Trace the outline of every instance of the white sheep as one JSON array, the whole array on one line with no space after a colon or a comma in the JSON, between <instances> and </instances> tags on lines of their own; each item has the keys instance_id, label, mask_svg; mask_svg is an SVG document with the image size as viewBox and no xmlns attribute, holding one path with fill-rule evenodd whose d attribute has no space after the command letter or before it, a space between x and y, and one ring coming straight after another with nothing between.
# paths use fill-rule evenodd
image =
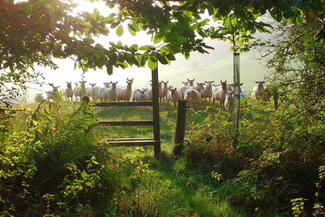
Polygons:
<instances>
[{"instance_id":1,"label":"white sheep","mask_svg":"<svg viewBox=\"0 0 325 217\"><path fill-rule=\"evenodd\" d=\"M210 103L211 101L211 97L213 96L213 92L212 85L214 81L205 81L206 85L206 87L202 90L200 91L201 95L201 98L205 99L208 98Z\"/></svg>"},{"instance_id":2,"label":"white sheep","mask_svg":"<svg viewBox=\"0 0 325 217\"><path fill-rule=\"evenodd\" d=\"M80 100L81 98L81 97L86 95L86 89L85 85L87 81L79 81L80 85L79 87L79 85L76 81L75 85L76 87L74 89L74 94L76 99L78 99L78 96Z\"/></svg>"},{"instance_id":3,"label":"white sheep","mask_svg":"<svg viewBox=\"0 0 325 217\"><path fill-rule=\"evenodd\" d=\"M231 112L233 109L233 105L234 101L233 96L233 92L231 91L227 91L226 94L224 105L224 107L226 110Z\"/></svg>"},{"instance_id":4,"label":"white sheep","mask_svg":"<svg viewBox=\"0 0 325 217\"><path fill-rule=\"evenodd\" d=\"M86 90L86 94L88 97L92 97L92 89L95 87L96 83L89 83L90 87L89 86Z\"/></svg>"},{"instance_id":5,"label":"white sheep","mask_svg":"<svg viewBox=\"0 0 325 217\"><path fill-rule=\"evenodd\" d=\"M66 82L67 84L67 89L65 90L65 94L68 101L69 101L69 98L71 102L73 99L73 94L74 94L72 86L72 82Z\"/></svg>"},{"instance_id":6,"label":"white sheep","mask_svg":"<svg viewBox=\"0 0 325 217\"><path fill-rule=\"evenodd\" d=\"M190 79L187 78L187 83L188 81L187 86L189 86L193 87L194 85L194 81L195 79L190 80Z\"/></svg>"},{"instance_id":7,"label":"white sheep","mask_svg":"<svg viewBox=\"0 0 325 217\"><path fill-rule=\"evenodd\" d=\"M164 96L163 89L162 85L164 81L160 81L159 83L158 81L158 87L159 101L162 102Z\"/></svg>"},{"instance_id":8,"label":"white sheep","mask_svg":"<svg viewBox=\"0 0 325 217\"><path fill-rule=\"evenodd\" d=\"M117 97L117 93L116 88L118 82L111 82L111 86L110 88L106 88L102 91L101 95L101 99L104 101L116 101Z\"/></svg>"},{"instance_id":9,"label":"white sheep","mask_svg":"<svg viewBox=\"0 0 325 217\"><path fill-rule=\"evenodd\" d=\"M163 100L164 98L167 102L168 87L168 85L169 81L163 82L162 80L163 88L162 86L163 96Z\"/></svg>"},{"instance_id":10,"label":"white sheep","mask_svg":"<svg viewBox=\"0 0 325 217\"><path fill-rule=\"evenodd\" d=\"M215 100L219 100L220 102L221 107L224 107L224 102L226 97L226 93L228 89L227 86L227 81L223 82L224 81L220 80L220 87L218 87L218 89L214 92L213 97L213 102L214 104Z\"/></svg>"},{"instance_id":11,"label":"white sheep","mask_svg":"<svg viewBox=\"0 0 325 217\"><path fill-rule=\"evenodd\" d=\"M43 101L44 99L43 94L41 93L37 93L35 96L35 102L39 103Z\"/></svg>"},{"instance_id":12,"label":"white sheep","mask_svg":"<svg viewBox=\"0 0 325 217\"><path fill-rule=\"evenodd\" d=\"M152 99L152 88L144 88L143 91L144 91L143 94L143 99L146 101L151 101Z\"/></svg>"},{"instance_id":13,"label":"white sheep","mask_svg":"<svg viewBox=\"0 0 325 217\"><path fill-rule=\"evenodd\" d=\"M106 100L102 97L105 96L103 94L109 87L110 89L110 83L112 82L103 82L104 86L105 87L101 87L98 92L98 95L101 101L105 101ZM108 99L107 97L106 102Z\"/></svg>"},{"instance_id":14,"label":"white sheep","mask_svg":"<svg viewBox=\"0 0 325 217\"><path fill-rule=\"evenodd\" d=\"M181 92L183 100L184 98L185 100L185 94L187 90L192 89L194 88L191 86L183 86L179 88L180 93Z\"/></svg>"},{"instance_id":15,"label":"white sheep","mask_svg":"<svg viewBox=\"0 0 325 217\"><path fill-rule=\"evenodd\" d=\"M193 89L189 89L185 91L185 101L186 99L188 103L190 108L191 108L195 107L193 106L200 103L201 101L201 95L197 90Z\"/></svg>"},{"instance_id":16,"label":"white sheep","mask_svg":"<svg viewBox=\"0 0 325 217\"><path fill-rule=\"evenodd\" d=\"M167 96L168 100L172 101L173 102L175 107L177 106L175 105L179 102L178 101L182 99L182 95L180 91L178 90L180 89L175 88L171 88L170 86Z\"/></svg>"},{"instance_id":17,"label":"white sheep","mask_svg":"<svg viewBox=\"0 0 325 217\"><path fill-rule=\"evenodd\" d=\"M146 101L145 96L144 97L146 90L147 89L141 89L143 90L137 89L133 92L133 95L132 100L135 101Z\"/></svg>"},{"instance_id":18,"label":"white sheep","mask_svg":"<svg viewBox=\"0 0 325 217\"><path fill-rule=\"evenodd\" d=\"M252 98L255 99L259 98L263 92L265 88L264 85L265 81L256 81L257 85L253 88L251 95Z\"/></svg>"},{"instance_id":19,"label":"white sheep","mask_svg":"<svg viewBox=\"0 0 325 217\"><path fill-rule=\"evenodd\" d=\"M129 101L131 99L132 93L132 84L134 79L128 79L127 77L127 87L123 88L118 88L116 89L117 93L117 99L118 101L122 100L125 101Z\"/></svg>"},{"instance_id":20,"label":"white sheep","mask_svg":"<svg viewBox=\"0 0 325 217\"><path fill-rule=\"evenodd\" d=\"M97 86L93 86L95 87L92 87L91 92L91 96L92 100L95 100L93 101L98 100L100 99L100 90L101 88Z\"/></svg>"}]
</instances>

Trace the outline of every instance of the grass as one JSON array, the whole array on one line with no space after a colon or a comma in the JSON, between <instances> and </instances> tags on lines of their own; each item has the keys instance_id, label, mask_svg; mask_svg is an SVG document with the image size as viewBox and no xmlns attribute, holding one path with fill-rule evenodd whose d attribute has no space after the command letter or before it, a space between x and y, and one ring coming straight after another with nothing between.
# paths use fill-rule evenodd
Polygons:
<instances>
[{"instance_id":1,"label":"grass","mask_svg":"<svg viewBox=\"0 0 325 217\"><path fill-rule=\"evenodd\" d=\"M175 131L176 121L176 109L172 105L160 104L160 120L162 151L161 157L158 161L153 158L153 147L144 147L143 162L148 165L149 172L142 175L136 188L124 196L124 203L132 203L127 211L125 216L175 216L233 217L260 216L279 216L276 214L262 212L248 213L244 210L231 204L229 198L228 193L233 194L236 189L232 183L226 183L221 185L218 181L213 179L210 174L206 174L197 167L193 165L184 158L177 158L172 154L173 146L173 139ZM97 109L98 114L100 121L109 120L151 120L152 116L152 112L151 108L132 107L111 107L113 108ZM101 136L106 137L152 137L152 127L101 127ZM205 117L212 112L219 112L219 105L204 104L198 112L187 112L187 127L194 123L205 121ZM133 153L136 148L132 147L124 148L111 148L110 151L114 158L121 158L126 154ZM123 202L123 196L119 199Z\"/></svg>"},{"instance_id":2,"label":"grass","mask_svg":"<svg viewBox=\"0 0 325 217\"><path fill-rule=\"evenodd\" d=\"M176 121L176 109L172 105L160 104L160 123L161 133L162 151L159 161L153 157L153 147L145 147L139 156L143 163L139 166L145 166L146 171L139 176L135 185L130 182L130 177L126 172L119 177L121 183L125 191L119 192L117 201L124 206L120 206L125 210L120 210L119 216L151 216L190 217L243 217L254 216L275 217L280 216L272 213L266 214L263 210L255 212L249 212L245 209L235 206L231 201L230 195L240 194L240 189L232 182L220 183L198 167L183 157L176 158L173 154L173 139L175 131ZM152 112L151 108L145 107L111 107L107 108L95 108L99 121L126 120L152 120ZM135 127L99 127L99 135L101 138L114 137L152 137L153 133L152 127L144 126L137 126ZM211 113L216 112L220 112L219 105L204 104L197 112L187 111L187 128L193 124L201 122ZM112 159L125 159L126 156L137 152L135 147L120 147L112 148L108 147L108 151ZM78 106L78 104L65 103L64 108L65 112L74 111ZM35 105L28 108L36 109Z\"/></svg>"}]
</instances>

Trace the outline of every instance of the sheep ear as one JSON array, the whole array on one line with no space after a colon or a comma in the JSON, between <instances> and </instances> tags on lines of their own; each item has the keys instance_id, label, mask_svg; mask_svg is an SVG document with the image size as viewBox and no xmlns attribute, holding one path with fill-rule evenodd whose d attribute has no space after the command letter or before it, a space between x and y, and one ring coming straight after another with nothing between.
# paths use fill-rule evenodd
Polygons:
<instances>
[{"instance_id":1,"label":"sheep ear","mask_svg":"<svg viewBox=\"0 0 325 217\"><path fill-rule=\"evenodd\" d=\"M241 82L239 86L242 86L244 84L242 83Z\"/></svg>"},{"instance_id":2,"label":"sheep ear","mask_svg":"<svg viewBox=\"0 0 325 217\"><path fill-rule=\"evenodd\" d=\"M187 81L191 81L188 79L187 77Z\"/></svg>"},{"instance_id":3,"label":"sheep ear","mask_svg":"<svg viewBox=\"0 0 325 217\"><path fill-rule=\"evenodd\" d=\"M255 81L255 83L260 83L257 81Z\"/></svg>"},{"instance_id":4,"label":"sheep ear","mask_svg":"<svg viewBox=\"0 0 325 217\"><path fill-rule=\"evenodd\" d=\"M205 83L208 83L208 81L205 81Z\"/></svg>"},{"instance_id":5,"label":"sheep ear","mask_svg":"<svg viewBox=\"0 0 325 217\"><path fill-rule=\"evenodd\" d=\"M169 81L165 82L168 83L169 83Z\"/></svg>"}]
</instances>

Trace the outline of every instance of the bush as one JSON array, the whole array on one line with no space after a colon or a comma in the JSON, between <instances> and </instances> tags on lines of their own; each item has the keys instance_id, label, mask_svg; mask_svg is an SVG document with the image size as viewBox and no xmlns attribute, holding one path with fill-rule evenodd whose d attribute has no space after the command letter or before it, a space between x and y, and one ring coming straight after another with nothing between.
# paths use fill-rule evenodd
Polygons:
<instances>
[{"instance_id":1,"label":"bush","mask_svg":"<svg viewBox=\"0 0 325 217\"><path fill-rule=\"evenodd\" d=\"M109 207L116 185L111 172L105 165L106 157L97 145L96 131L92 129L93 124L97 122L96 117L88 106L83 104L74 112L64 110L66 109L61 102L54 102L45 107L39 106L33 114L24 115L25 120L21 127L12 128L7 131L0 149L0 216L38 216L54 214L60 214L60 216L79 216L80 212L90 212L99 214L106 209L97 209L98 206Z\"/></svg>"},{"instance_id":2,"label":"bush","mask_svg":"<svg viewBox=\"0 0 325 217\"><path fill-rule=\"evenodd\" d=\"M311 116L307 116L294 107L289 107L275 112L267 105L261 105L251 103L243 106L240 133L239 146L234 150L232 145L231 120L228 114L220 113L212 114L203 122L194 126L189 130L190 144L185 147L185 154L189 159L202 167L207 171L221 174L224 179L235 177L235 181L242 190L242 195L249 195L248 199L233 198L233 200L253 209L262 206L289 211L291 199L302 197L306 199L305 208L310 211L314 202L315 184L318 178L318 169L325 161L325 129L324 120ZM325 197L318 200L324 201ZM323 191L319 195L325 195Z\"/></svg>"}]
</instances>

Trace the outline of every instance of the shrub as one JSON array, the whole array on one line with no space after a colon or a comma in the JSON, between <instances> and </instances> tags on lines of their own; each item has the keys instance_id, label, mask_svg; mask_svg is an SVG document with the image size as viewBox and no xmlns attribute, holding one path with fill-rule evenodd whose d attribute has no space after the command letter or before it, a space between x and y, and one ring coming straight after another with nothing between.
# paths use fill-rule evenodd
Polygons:
<instances>
[{"instance_id":1,"label":"shrub","mask_svg":"<svg viewBox=\"0 0 325 217\"><path fill-rule=\"evenodd\" d=\"M99 206L109 206L116 185L111 172L105 165L105 161L108 156L103 156L101 148L97 146L96 130L90 129L98 121L88 105L83 104L75 111L67 110L61 102L57 101L43 107L39 106L33 114L22 115L26 118L21 127L7 130L6 135L0 150L0 198L1 216L11 215L18 216L40 216L44 214L60 214L60 216L72 216L89 209L94 213L105 210L95 208Z\"/></svg>"},{"instance_id":2,"label":"shrub","mask_svg":"<svg viewBox=\"0 0 325 217\"><path fill-rule=\"evenodd\" d=\"M237 184L242 190L242 195L249 195L249 201L233 198L233 201L242 201L241 205L252 208L263 206L289 211L291 199L304 197L306 210L311 210L314 202L314 193L316 189L314 184L317 180L317 169L325 160L325 129L324 120L311 116L307 116L295 107L290 107L274 112L269 105L259 105L255 102L243 106L240 133L239 146L234 150L232 146L231 124L229 115L222 113L212 114L203 122L193 126L188 132L190 143L185 148L185 154L189 159L202 167L209 172L214 171L225 179L234 177Z\"/></svg>"}]
</instances>

